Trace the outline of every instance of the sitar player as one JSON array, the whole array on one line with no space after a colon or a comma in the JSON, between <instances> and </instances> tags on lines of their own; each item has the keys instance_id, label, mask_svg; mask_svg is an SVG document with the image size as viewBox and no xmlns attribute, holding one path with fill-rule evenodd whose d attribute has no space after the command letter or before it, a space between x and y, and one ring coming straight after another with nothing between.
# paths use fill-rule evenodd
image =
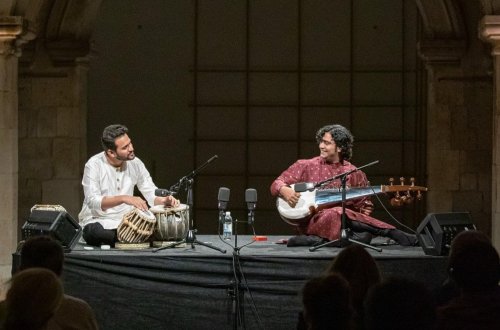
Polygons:
<instances>
[{"instance_id":1,"label":"sitar player","mask_svg":"<svg viewBox=\"0 0 500 330\"><path fill-rule=\"evenodd\" d=\"M320 155L310 159L298 160L282 173L272 184L270 189L273 196L282 198L292 208L296 206L301 194L295 191L290 185L302 182L319 182L350 171L357 168L349 162L352 155L352 150L354 139L350 131L341 125L335 124L325 126L319 129L316 134L316 140L319 146ZM390 238L402 246L415 246L418 241L414 235L406 233L388 224L370 216L374 208L369 196L357 199L349 200L345 204L346 220L346 226L353 238L368 244L372 235ZM336 205L330 208L323 209L315 214L307 222L296 226L299 235L290 239L287 245L314 245L327 240L338 240L341 235L342 206ZM368 181L364 172L358 170L349 174L346 181L346 187L368 187ZM334 180L322 188L339 188L341 184L340 180Z\"/></svg>"}]
</instances>

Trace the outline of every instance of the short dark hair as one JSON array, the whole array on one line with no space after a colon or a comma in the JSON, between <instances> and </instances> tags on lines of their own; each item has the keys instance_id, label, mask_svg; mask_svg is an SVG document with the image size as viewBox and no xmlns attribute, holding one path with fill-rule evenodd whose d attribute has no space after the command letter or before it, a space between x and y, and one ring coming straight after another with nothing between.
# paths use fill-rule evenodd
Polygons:
<instances>
[{"instance_id":1,"label":"short dark hair","mask_svg":"<svg viewBox=\"0 0 500 330\"><path fill-rule=\"evenodd\" d=\"M454 238L451 245L450 255L448 261L448 267L451 277L462 289L475 291L480 290L489 290L498 286L500 278L500 256L485 234L478 231L463 231Z\"/></svg>"},{"instance_id":2,"label":"short dark hair","mask_svg":"<svg viewBox=\"0 0 500 330\"><path fill-rule=\"evenodd\" d=\"M326 329L334 325L340 329L346 329L351 328L351 324L353 313L353 309L351 303L349 283L340 273L332 273L325 276L315 277L308 280L302 288L302 299L304 315L304 319L308 325L315 329Z\"/></svg>"},{"instance_id":3,"label":"short dark hair","mask_svg":"<svg viewBox=\"0 0 500 330\"><path fill-rule=\"evenodd\" d=\"M408 278L389 277L379 283L374 285L369 291L364 303L364 316L365 328L370 330L387 329L433 329L436 322L436 313L434 297L429 289L424 284Z\"/></svg>"},{"instance_id":4,"label":"short dark hair","mask_svg":"<svg viewBox=\"0 0 500 330\"><path fill-rule=\"evenodd\" d=\"M340 160L349 160L352 156L352 149L354 140L353 136L349 130L343 126L336 124L324 126L317 131L316 135L316 139L317 143L320 143L325 133L330 133L337 147L341 149L340 156Z\"/></svg>"},{"instance_id":5,"label":"short dark hair","mask_svg":"<svg viewBox=\"0 0 500 330\"><path fill-rule=\"evenodd\" d=\"M53 271L56 275L60 276L62 274L64 259L64 251L62 246L60 243L49 236L43 235L38 236L34 236L27 239L21 248L20 255L21 253L21 260L19 268L20 271L25 269L37 267L40 268L45 268Z\"/></svg>"},{"instance_id":6,"label":"short dark hair","mask_svg":"<svg viewBox=\"0 0 500 330\"><path fill-rule=\"evenodd\" d=\"M104 151L106 151L109 149L116 151L116 148L115 139L119 137L128 133L128 129L126 126L119 124L114 124L106 127L103 131L101 141L102 146Z\"/></svg>"}]
</instances>

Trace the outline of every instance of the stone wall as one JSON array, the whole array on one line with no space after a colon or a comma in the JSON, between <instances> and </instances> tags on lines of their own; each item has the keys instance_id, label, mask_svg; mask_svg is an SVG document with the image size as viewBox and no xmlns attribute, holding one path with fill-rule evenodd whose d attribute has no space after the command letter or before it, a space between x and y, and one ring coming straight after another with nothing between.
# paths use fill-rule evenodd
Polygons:
<instances>
[{"instance_id":1,"label":"stone wall","mask_svg":"<svg viewBox=\"0 0 500 330\"><path fill-rule=\"evenodd\" d=\"M17 123L18 119L17 108L18 95L17 91L18 71L18 50L15 45L15 40L21 35L23 23L22 18L13 16L0 16L0 152L2 156L0 170L0 277L1 284L10 273L11 252L15 249L17 238L13 229L17 226L18 221L16 212L18 203L17 199L18 155L18 130ZM0 297L3 291L0 286Z\"/></svg>"},{"instance_id":2,"label":"stone wall","mask_svg":"<svg viewBox=\"0 0 500 330\"><path fill-rule=\"evenodd\" d=\"M474 223L481 230L491 236L492 230L492 192L491 188L492 172L493 127L492 123L493 103L493 85L492 62L488 46L479 39L477 31L482 15L478 2L466 1L448 2L423 0L419 2L425 27L424 34L420 43L420 53L426 64L427 74L427 182L430 189L427 201L427 212L470 212ZM445 8L449 9L434 16L426 14Z\"/></svg>"},{"instance_id":3,"label":"stone wall","mask_svg":"<svg viewBox=\"0 0 500 330\"><path fill-rule=\"evenodd\" d=\"M86 155L86 87L87 65L85 61L81 60L74 66L61 68L53 66L50 62L40 63L22 71L19 80L19 91L20 95L19 112L19 223L20 227L29 215L31 207L36 204L52 204L61 205L76 219L82 203L81 179Z\"/></svg>"}]
</instances>

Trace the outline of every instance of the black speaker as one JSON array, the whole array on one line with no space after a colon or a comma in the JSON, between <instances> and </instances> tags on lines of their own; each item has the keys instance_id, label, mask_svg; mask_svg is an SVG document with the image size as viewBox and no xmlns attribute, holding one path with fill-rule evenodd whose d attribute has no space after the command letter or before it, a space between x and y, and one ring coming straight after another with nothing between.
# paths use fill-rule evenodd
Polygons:
<instances>
[{"instance_id":1,"label":"black speaker","mask_svg":"<svg viewBox=\"0 0 500 330\"><path fill-rule=\"evenodd\" d=\"M80 225L72 218L70 214L64 211L33 209L28 219L22 227L22 239L24 240L32 236L47 235L60 242L64 249L68 252L72 249L79 239L82 229Z\"/></svg>"},{"instance_id":2,"label":"black speaker","mask_svg":"<svg viewBox=\"0 0 500 330\"><path fill-rule=\"evenodd\" d=\"M441 256L449 254L451 243L457 234L465 230L477 230L471 219L470 213L464 212L458 212L456 213L429 213L420 224L417 229L417 236L421 247L427 255Z\"/></svg>"}]
</instances>

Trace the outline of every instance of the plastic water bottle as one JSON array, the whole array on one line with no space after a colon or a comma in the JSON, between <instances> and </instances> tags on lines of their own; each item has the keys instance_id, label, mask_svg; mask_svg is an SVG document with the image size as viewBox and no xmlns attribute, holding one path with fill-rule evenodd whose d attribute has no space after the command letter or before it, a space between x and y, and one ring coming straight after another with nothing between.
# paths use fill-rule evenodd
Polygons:
<instances>
[{"instance_id":1,"label":"plastic water bottle","mask_svg":"<svg viewBox=\"0 0 500 330\"><path fill-rule=\"evenodd\" d=\"M231 240L232 232L232 219L230 211L226 211L224 219L223 228L223 238L226 240Z\"/></svg>"}]
</instances>

